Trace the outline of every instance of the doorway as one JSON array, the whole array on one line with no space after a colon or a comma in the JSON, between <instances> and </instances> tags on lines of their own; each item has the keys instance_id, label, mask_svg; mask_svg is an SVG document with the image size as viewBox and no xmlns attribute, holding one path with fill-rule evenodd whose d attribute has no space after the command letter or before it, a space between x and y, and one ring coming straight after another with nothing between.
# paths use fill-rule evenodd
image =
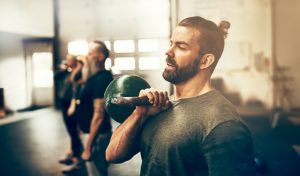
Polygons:
<instances>
[{"instance_id":1,"label":"doorway","mask_svg":"<svg viewBox=\"0 0 300 176\"><path fill-rule=\"evenodd\" d=\"M27 95L27 99L28 103L33 107L47 106L54 105L54 92L53 69L53 56L52 52L53 44L53 40L50 38L44 38L40 39L28 39L24 40L23 44L24 48L26 65L26 73Z\"/></svg>"}]
</instances>

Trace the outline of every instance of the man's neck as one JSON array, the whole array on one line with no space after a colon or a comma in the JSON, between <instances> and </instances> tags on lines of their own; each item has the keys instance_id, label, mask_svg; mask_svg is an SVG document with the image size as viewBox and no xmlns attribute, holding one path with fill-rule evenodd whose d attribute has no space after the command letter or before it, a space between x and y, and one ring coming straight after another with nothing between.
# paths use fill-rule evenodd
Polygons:
<instances>
[{"instance_id":1,"label":"man's neck","mask_svg":"<svg viewBox=\"0 0 300 176\"><path fill-rule=\"evenodd\" d=\"M204 75L204 73L202 72L189 79L186 81L175 85L175 100L180 99L186 98L190 98L198 96L208 92L214 89L210 82L210 75Z\"/></svg>"}]
</instances>

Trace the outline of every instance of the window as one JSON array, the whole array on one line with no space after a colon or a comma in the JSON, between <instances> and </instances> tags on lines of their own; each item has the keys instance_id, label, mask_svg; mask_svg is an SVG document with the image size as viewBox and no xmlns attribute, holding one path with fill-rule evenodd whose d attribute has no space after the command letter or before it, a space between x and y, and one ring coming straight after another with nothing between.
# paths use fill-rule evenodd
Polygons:
<instances>
[{"instance_id":1,"label":"window","mask_svg":"<svg viewBox=\"0 0 300 176\"><path fill-rule=\"evenodd\" d=\"M111 58L107 58L105 62L105 68L106 70L110 70L112 66L112 63Z\"/></svg>"},{"instance_id":2,"label":"window","mask_svg":"<svg viewBox=\"0 0 300 176\"><path fill-rule=\"evenodd\" d=\"M86 41L71 41L73 42L69 42L68 45L68 53L74 55L86 55L88 52L88 42Z\"/></svg>"},{"instance_id":3,"label":"window","mask_svg":"<svg viewBox=\"0 0 300 176\"><path fill-rule=\"evenodd\" d=\"M134 52L135 48L134 45L134 41L132 40L115 40L114 43L114 52L119 53L127 53Z\"/></svg>"},{"instance_id":4,"label":"window","mask_svg":"<svg viewBox=\"0 0 300 176\"><path fill-rule=\"evenodd\" d=\"M117 57L116 59L115 57L114 64L114 69L119 70L135 70L135 61L134 57Z\"/></svg>"},{"instance_id":5,"label":"window","mask_svg":"<svg viewBox=\"0 0 300 176\"><path fill-rule=\"evenodd\" d=\"M53 80L52 61L52 53L48 52L37 52L32 55L33 77L33 86L36 87L52 87L53 85Z\"/></svg>"},{"instance_id":6,"label":"window","mask_svg":"<svg viewBox=\"0 0 300 176\"><path fill-rule=\"evenodd\" d=\"M161 65L161 61L160 58L156 57L140 57L139 60L139 69L142 70L149 70L160 69Z\"/></svg>"},{"instance_id":7,"label":"window","mask_svg":"<svg viewBox=\"0 0 300 176\"><path fill-rule=\"evenodd\" d=\"M138 42L138 50L141 52L145 52L158 51L159 45L159 41L156 39L140 39Z\"/></svg>"},{"instance_id":8,"label":"window","mask_svg":"<svg viewBox=\"0 0 300 176\"><path fill-rule=\"evenodd\" d=\"M169 44L169 38L163 38L159 39L155 38L143 38L139 39L135 38L133 39L112 39L104 41L106 45L110 50L110 60L107 60L105 64L105 68L112 70L113 74L123 74L125 73L139 74L140 71L149 70L158 70L162 68L162 59L164 51L168 48Z\"/></svg>"}]
</instances>

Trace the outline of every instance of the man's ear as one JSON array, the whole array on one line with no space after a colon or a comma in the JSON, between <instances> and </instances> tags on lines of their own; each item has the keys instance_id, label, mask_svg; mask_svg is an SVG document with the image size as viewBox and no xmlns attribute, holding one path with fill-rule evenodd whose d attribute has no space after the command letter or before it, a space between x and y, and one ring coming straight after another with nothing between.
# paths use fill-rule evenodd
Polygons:
<instances>
[{"instance_id":1,"label":"man's ear","mask_svg":"<svg viewBox=\"0 0 300 176\"><path fill-rule=\"evenodd\" d=\"M103 53L99 53L98 58L99 61L101 61L105 60L105 57Z\"/></svg>"},{"instance_id":2,"label":"man's ear","mask_svg":"<svg viewBox=\"0 0 300 176\"><path fill-rule=\"evenodd\" d=\"M206 54L201 58L200 65L200 69L204 69L209 67L214 63L215 59L215 58L213 54Z\"/></svg>"}]
</instances>

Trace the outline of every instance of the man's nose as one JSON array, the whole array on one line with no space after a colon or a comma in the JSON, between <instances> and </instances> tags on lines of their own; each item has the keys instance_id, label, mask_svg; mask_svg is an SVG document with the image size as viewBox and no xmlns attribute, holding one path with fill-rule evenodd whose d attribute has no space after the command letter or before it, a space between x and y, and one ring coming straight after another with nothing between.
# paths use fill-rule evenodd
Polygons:
<instances>
[{"instance_id":1,"label":"man's nose","mask_svg":"<svg viewBox=\"0 0 300 176\"><path fill-rule=\"evenodd\" d=\"M168 56L173 57L174 57L173 47L171 45L166 52L165 54Z\"/></svg>"}]
</instances>

